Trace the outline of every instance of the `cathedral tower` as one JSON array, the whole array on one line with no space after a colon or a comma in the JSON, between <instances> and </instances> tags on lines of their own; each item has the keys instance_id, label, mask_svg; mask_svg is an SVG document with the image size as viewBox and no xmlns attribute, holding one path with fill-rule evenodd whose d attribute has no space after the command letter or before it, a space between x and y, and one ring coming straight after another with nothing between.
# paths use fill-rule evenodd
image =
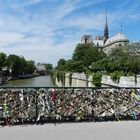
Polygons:
<instances>
[{"instance_id":1,"label":"cathedral tower","mask_svg":"<svg viewBox=\"0 0 140 140\"><path fill-rule=\"evenodd\" d=\"M109 32L108 25L107 12L107 7L106 9L106 21L104 31L104 37L105 41L104 44L106 42L109 37Z\"/></svg>"}]
</instances>

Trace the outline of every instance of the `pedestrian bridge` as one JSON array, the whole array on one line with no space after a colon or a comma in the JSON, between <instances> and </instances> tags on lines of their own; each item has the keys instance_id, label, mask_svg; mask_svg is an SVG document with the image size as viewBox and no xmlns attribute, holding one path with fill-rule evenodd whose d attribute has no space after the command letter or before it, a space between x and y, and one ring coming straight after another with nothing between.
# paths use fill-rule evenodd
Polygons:
<instances>
[{"instance_id":1,"label":"pedestrian bridge","mask_svg":"<svg viewBox=\"0 0 140 140\"><path fill-rule=\"evenodd\" d=\"M50 87L0 87L0 124L2 125L35 124L46 123L69 122L105 121L130 120L140 120L140 88L80 88L64 87L66 88Z\"/></svg>"}]
</instances>

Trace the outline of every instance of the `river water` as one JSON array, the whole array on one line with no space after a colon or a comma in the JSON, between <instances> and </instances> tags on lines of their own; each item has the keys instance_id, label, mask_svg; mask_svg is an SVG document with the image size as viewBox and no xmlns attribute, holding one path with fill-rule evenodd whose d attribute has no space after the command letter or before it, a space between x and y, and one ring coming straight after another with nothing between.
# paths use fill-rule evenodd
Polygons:
<instances>
[{"instance_id":1,"label":"river water","mask_svg":"<svg viewBox=\"0 0 140 140\"><path fill-rule=\"evenodd\" d=\"M50 76L38 76L40 77L29 78L31 79L26 79L16 80L10 81L7 83L1 86L4 87L54 87L54 86L51 80Z\"/></svg>"}]
</instances>

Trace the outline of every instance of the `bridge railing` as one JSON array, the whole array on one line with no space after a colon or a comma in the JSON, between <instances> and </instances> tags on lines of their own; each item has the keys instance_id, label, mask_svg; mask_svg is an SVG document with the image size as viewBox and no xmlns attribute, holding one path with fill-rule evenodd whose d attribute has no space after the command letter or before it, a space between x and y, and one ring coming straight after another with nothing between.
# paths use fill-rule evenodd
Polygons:
<instances>
[{"instance_id":1,"label":"bridge railing","mask_svg":"<svg viewBox=\"0 0 140 140\"><path fill-rule=\"evenodd\" d=\"M129 119L140 120L140 88L73 88L43 87L0 87L0 125L10 125L34 123L62 122L68 122L91 121L98 121L119 120L125 120Z\"/></svg>"}]
</instances>

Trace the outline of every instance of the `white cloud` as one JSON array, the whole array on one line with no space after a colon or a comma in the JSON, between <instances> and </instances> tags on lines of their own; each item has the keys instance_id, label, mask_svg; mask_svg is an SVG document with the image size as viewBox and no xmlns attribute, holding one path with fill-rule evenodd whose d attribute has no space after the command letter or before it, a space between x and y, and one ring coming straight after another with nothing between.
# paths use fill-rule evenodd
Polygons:
<instances>
[{"instance_id":1,"label":"white cloud","mask_svg":"<svg viewBox=\"0 0 140 140\"><path fill-rule=\"evenodd\" d=\"M38 62L48 62L56 64L59 58L70 58L77 43L80 42L80 38L85 32L89 32L91 30L96 30L103 31L105 20L105 16L104 11L101 10L99 11L90 10L87 14L82 13L78 14L73 13L81 8L86 9L88 6L93 5L93 9L96 4L108 0L103 0L95 1L93 0L88 2L84 0L46 0L51 2L51 6L49 7L49 3L43 5L39 12L36 8L36 12L26 11L26 7L31 6L36 6L45 0L26 0L21 3L10 3L9 7L13 6L14 12L16 11L19 15L3 12L0 13L0 50L9 54L14 53L18 55L23 55L28 59L32 59ZM118 27L123 19L127 21L131 19L138 20L139 15L134 13L135 5L125 10L119 7L116 11L108 10L108 17L110 28L118 28ZM126 3L124 3L125 8ZM49 8L46 8L47 5Z\"/></svg>"},{"instance_id":2,"label":"white cloud","mask_svg":"<svg viewBox=\"0 0 140 140\"><path fill-rule=\"evenodd\" d=\"M11 32L6 32L8 33L4 32L0 32L0 46L8 46L14 43L20 43L24 36L25 35L17 33Z\"/></svg>"},{"instance_id":3,"label":"white cloud","mask_svg":"<svg viewBox=\"0 0 140 140\"><path fill-rule=\"evenodd\" d=\"M18 4L17 2L15 3L10 3L11 8L16 9L14 10L19 10L20 8L24 8L29 6L38 4L42 2L44 0L25 0L23 1L21 3L21 0Z\"/></svg>"},{"instance_id":4,"label":"white cloud","mask_svg":"<svg viewBox=\"0 0 140 140\"><path fill-rule=\"evenodd\" d=\"M80 17L82 16L78 17L75 17L72 19L67 20L65 23L67 26L72 26L70 27L74 26L73 27L75 26L81 29L95 29L102 30L101 26L102 27L103 27L105 23L105 18L104 13L100 13L102 14L91 14L87 15Z\"/></svg>"},{"instance_id":5,"label":"white cloud","mask_svg":"<svg viewBox=\"0 0 140 140\"><path fill-rule=\"evenodd\" d=\"M36 60L36 62L49 62L54 64L55 66L58 60L58 59L63 58L70 59L71 57L77 41L69 42L57 45L54 46L51 42L43 42L39 41L41 42L31 44L31 43L24 45L26 44L22 44L15 46L17 47L8 47L10 48L1 47L1 51L6 52L8 54L13 54L22 55L26 57L26 59L32 60Z\"/></svg>"}]
</instances>

